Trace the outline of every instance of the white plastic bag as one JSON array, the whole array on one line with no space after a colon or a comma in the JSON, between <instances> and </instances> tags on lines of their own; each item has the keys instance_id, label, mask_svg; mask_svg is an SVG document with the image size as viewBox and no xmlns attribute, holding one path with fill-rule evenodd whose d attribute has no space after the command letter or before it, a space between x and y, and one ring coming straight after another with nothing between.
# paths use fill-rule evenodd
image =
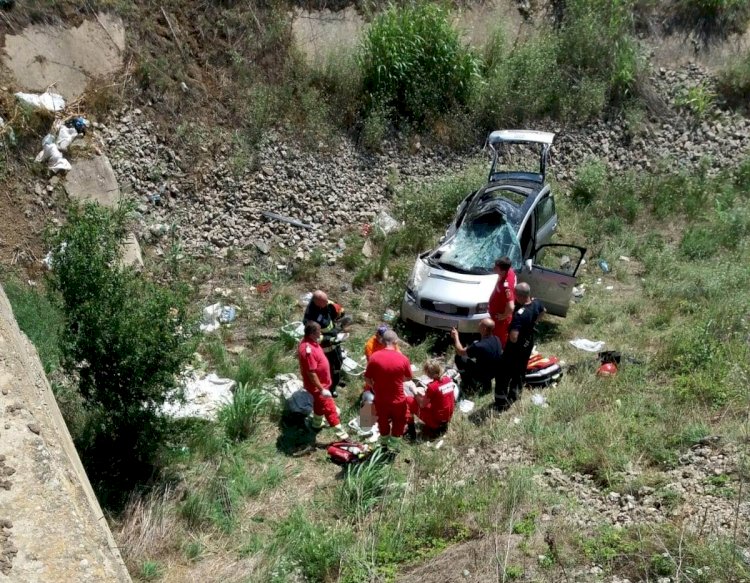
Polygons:
<instances>
[{"instance_id":1,"label":"white plastic bag","mask_svg":"<svg viewBox=\"0 0 750 583\"><path fill-rule=\"evenodd\" d=\"M78 132L73 128L69 128L63 125L60 128L57 135L56 144L60 151L64 152L68 149L71 144L78 136Z\"/></svg>"},{"instance_id":2,"label":"white plastic bag","mask_svg":"<svg viewBox=\"0 0 750 583\"><path fill-rule=\"evenodd\" d=\"M58 147L54 142L50 143L48 142L43 144L43 149L34 160L39 163L46 162L49 169L54 172L65 171L69 171L71 167L70 163L64 158ZM44 142L47 142L46 137Z\"/></svg>"},{"instance_id":3,"label":"white plastic bag","mask_svg":"<svg viewBox=\"0 0 750 583\"><path fill-rule=\"evenodd\" d=\"M28 105L37 109L44 109L51 112L57 112L65 109L65 100L61 95L54 93L47 92L40 94L35 94L19 92L15 94L16 98Z\"/></svg>"}]
</instances>

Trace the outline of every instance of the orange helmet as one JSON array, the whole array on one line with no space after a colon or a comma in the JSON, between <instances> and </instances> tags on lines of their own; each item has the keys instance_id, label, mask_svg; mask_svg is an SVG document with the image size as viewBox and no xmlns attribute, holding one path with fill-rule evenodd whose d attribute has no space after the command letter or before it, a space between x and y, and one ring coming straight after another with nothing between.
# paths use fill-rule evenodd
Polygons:
<instances>
[{"instance_id":1,"label":"orange helmet","mask_svg":"<svg viewBox=\"0 0 750 583\"><path fill-rule=\"evenodd\" d=\"M597 372L597 376L614 376L617 372L617 366L613 363L604 363L598 368Z\"/></svg>"}]
</instances>

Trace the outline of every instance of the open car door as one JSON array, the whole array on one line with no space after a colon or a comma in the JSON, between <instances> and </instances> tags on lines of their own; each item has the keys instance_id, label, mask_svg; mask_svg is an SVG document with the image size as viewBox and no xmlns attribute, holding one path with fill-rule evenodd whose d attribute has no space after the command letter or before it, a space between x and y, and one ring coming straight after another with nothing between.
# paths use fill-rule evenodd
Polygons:
<instances>
[{"instance_id":1,"label":"open car door","mask_svg":"<svg viewBox=\"0 0 750 583\"><path fill-rule=\"evenodd\" d=\"M573 289L577 281L576 275L585 254L586 248L573 245L559 244L548 244L540 247L535 250L533 259L528 261L517 276L518 281L530 284L532 297L540 300L550 314L562 317L566 316L569 306Z\"/></svg>"}]
</instances>

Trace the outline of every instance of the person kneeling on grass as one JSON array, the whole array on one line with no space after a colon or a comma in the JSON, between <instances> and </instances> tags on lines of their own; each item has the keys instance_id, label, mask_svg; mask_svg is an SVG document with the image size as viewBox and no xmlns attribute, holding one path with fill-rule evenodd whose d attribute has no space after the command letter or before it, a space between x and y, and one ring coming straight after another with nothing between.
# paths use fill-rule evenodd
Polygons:
<instances>
[{"instance_id":1,"label":"person kneeling on grass","mask_svg":"<svg viewBox=\"0 0 750 583\"><path fill-rule=\"evenodd\" d=\"M437 436L445 432L454 412L456 386L450 377L444 374L443 368L437 360L431 359L424 364L423 371L432 380L427 385L424 395L418 394L414 397L406 397L411 415L418 417L424 424L423 434L431 436ZM416 429L412 418L408 425L408 435L412 438L416 437Z\"/></svg>"},{"instance_id":2,"label":"person kneeling on grass","mask_svg":"<svg viewBox=\"0 0 750 583\"><path fill-rule=\"evenodd\" d=\"M323 428L325 419L335 432L336 438L343 441L348 439L348 433L342 428L336 405L330 390L332 384L330 366L325 354L319 343L321 335L321 326L315 322L308 322L304 328L304 337L298 346L298 358L304 387L313 397L313 415L311 427L316 432Z\"/></svg>"}]
</instances>

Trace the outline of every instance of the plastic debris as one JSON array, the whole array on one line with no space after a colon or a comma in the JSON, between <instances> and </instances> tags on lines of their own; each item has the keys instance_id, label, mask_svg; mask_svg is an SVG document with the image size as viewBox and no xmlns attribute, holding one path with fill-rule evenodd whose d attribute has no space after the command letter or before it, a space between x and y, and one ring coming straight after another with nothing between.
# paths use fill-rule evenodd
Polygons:
<instances>
[{"instance_id":1,"label":"plastic debris","mask_svg":"<svg viewBox=\"0 0 750 583\"><path fill-rule=\"evenodd\" d=\"M301 307L307 307L310 302L312 299L313 293L311 292L307 292L299 296L299 302L298 302Z\"/></svg>"},{"instance_id":2,"label":"plastic debris","mask_svg":"<svg viewBox=\"0 0 750 583\"><path fill-rule=\"evenodd\" d=\"M585 288L582 286L574 286L572 291L572 295L574 299L579 299L583 297L585 293Z\"/></svg>"},{"instance_id":3,"label":"plastic debris","mask_svg":"<svg viewBox=\"0 0 750 583\"><path fill-rule=\"evenodd\" d=\"M533 393L531 400L534 405L542 407L547 407L549 406L544 395L539 393L535 393L534 395Z\"/></svg>"},{"instance_id":4,"label":"plastic debris","mask_svg":"<svg viewBox=\"0 0 750 583\"><path fill-rule=\"evenodd\" d=\"M598 264L601 270L605 274L610 272L610 267L607 261L603 259L599 259Z\"/></svg>"},{"instance_id":5,"label":"plastic debris","mask_svg":"<svg viewBox=\"0 0 750 583\"><path fill-rule=\"evenodd\" d=\"M626 262L630 262L631 260L629 257L620 255L622 256L619 256L619 260L622 261Z\"/></svg>"},{"instance_id":6,"label":"plastic debris","mask_svg":"<svg viewBox=\"0 0 750 583\"><path fill-rule=\"evenodd\" d=\"M382 319L386 322L393 322L396 318L397 316L395 311L391 309L387 309L384 313Z\"/></svg>"},{"instance_id":7,"label":"plastic debris","mask_svg":"<svg viewBox=\"0 0 750 583\"><path fill-rule=\"evenodd\" d=\"M48 92L37 94L19 92L14 95L20 101L36 109L43 109L52 112L58 112L64 110L66 106L64 98L59 94Z\"/></svg>"},{"instance_id":8,"label":"plastic debris","mask_svg":"<svg viewBox=\"0 0 750 583\"><path fill-rule=\"evenodd\" d=\"M605 287L606 290L611 291L614 289L614 286L610 285Z\"/></svg>"},{"instance_id":9,"label":"plastic debris","mask_svg":"<svg viewBox=\"0 0 750 583\"><path fill-rule=\"evenodd\" d=\"M200 330L205 333L209 333L217 330L223 324L230 323L236 319L238 308L232 305L223 305L220 303L216 303L203 309L203 314L202 321L200 325Z\"/></svg>"},{"instance_id":10,"label":"plastic debris","mask_svg":"<svg viewBox=\"0 0 750 583\"><path fill-rule=\"evenodd\" d=\"M296 342L300 341L304 336L304 323L301 321L293 321L295 322L290 322L281 327L281 331L282 335Z\"/></svg>"},{"instance_id":11,"label":"plastic debris","mask_svg":"<svg viewBox=\"0 0 750 583\"><path fill-rule=\"evenodd\" d=\"M35 161L38 163L46 163L49 170L54 172L67 171L71 170L71 165L63 156L55 141L55 137L49 133L43 140L43 150L36 156Z\"/></svg>"},{"instance_id":12,"label":"plastic debris","mask_svg":"<svg viewBox=\"0 0 750 583\"><path fill-rule=\"evenodd\" d=\"M571 344L571 345L581 350L588 352L599 352L603 349L605 345L605 341L595 341L579 338L577 338L568 342Z\"/></svg>"},{"instance_id":13,"label":"plastic debris","mask_svg":"<svg viewBox=\"0 0 750 583\"><path fill-rule=\"evenodd\" d=\"M471 413L474 410L475 406L474 402L466 399L462 399L462 400L458 402L458 408L462 413L467 414Z\"/></svg>"},{"instance_id":14,"label":"plastic debris","mask_svg":"<svg viewBox=\"0 0 750 583\"><path fill-rule=\"evenodd\" d=\"M349 375L354 376L361 376L365 370L365 366L363 362L359 362L347 356L343 360L342 366L342 370Z\"/></svg>"},{"instance_id":15,"label":"plastic debris","mask_svg":"<svg viewBox=\"0 0 750 583\"><path fill-rule=\"evenodd\" d=\"M89 121L81 116L75 116L65 121L65 126L69 128L75 129L78 134L85 135L87 130L90 125Z\"/></svg>"},{"instance_id":16,"label":"plastic debris","mask_svg":"<svg viewBox=\"0 0 750 583\"><path fill-rule=\"evenodd\" d=\"M386 235L398 229L400 225L398 221L385 211L381 211L378 215L373 222L373 225L378 228Z\"/></svg>"},{"instance_id":17,"label":"plastic debris","mask_svg":"<svg viewBox=\"0 0 750 583\"><path fill-rule=\"evenodd\" d=\"M56 143L57 146L60 151L63 152L67 151L73 141L77 138L79 134L75 128L70 128L63 125L59 129L57 134Z\"/></svg>"},{"instance_id":18,"label":"plastic debris","mask_svg":"<svg viewBox=\"0 0 750 583\"><path fill-rule=\"evenodd\" d=\"M181 388L171 394L172 400L165 403L161 409L162 414L176 419L187 418L199 418L209 420L215 420L220 409L224 406L231 403L233 399L233 389L236 384L234 380L218 377L217 373L211 373L203 377L197 372L190 372L182 379ZM177 399L180 389L184 397L184 403Z\"/></svg>"}]
</instances>

